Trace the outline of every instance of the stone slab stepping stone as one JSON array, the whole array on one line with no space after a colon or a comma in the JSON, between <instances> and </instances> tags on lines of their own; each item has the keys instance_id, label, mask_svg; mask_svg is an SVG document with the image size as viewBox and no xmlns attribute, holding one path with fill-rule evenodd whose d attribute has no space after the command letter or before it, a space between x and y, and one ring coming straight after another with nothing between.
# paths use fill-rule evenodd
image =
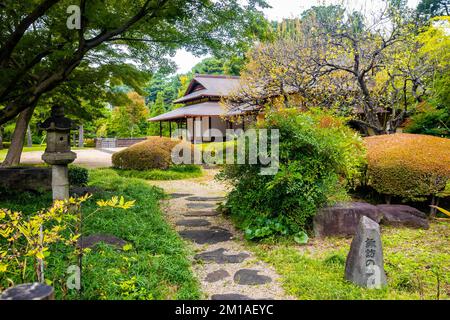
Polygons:
<instances>
[{"instance_id":1,"label":"stone slab stepping stone","mask_svg":"<svg viewBox=\"0 0 450 320\"><path fill-rule=\"evenodd\" d=\"M183 230L178 233L184 238L192 241L198 244L213 244L222 242L227 241L231 239L233 235L227 230L222 228L214 227L209 229L203 230Z\"/></svg>"},{"instance_id":2,"label":"stone slab stepping stone","mask_svg":"<svg viewBox=\"0 0 450 320\"><path fill-rule=\"evenodd\" d=\"M239 263L243 262L246 258L250 257L250 255L246 253L241 253L234 255L227 255L223 253L227 250L223 248L219 248L219 249L212 251L202 253L195 255L194 259L199 260L201 260L207 262L214 262L219 264L232 263Z\"/></svg>"},{"instance_id":3,"label":"stone slab stepping stone","mask_svg":"<svg viewBox=\"0 0 450 320\"><path fill-rule=\"evenodd\" d=\"M210 226L211 224L210 222L204 219L183 219L185 220L180 220L176 222L177 227L178 226L195 227Z\"/></svg>"},{"instance_id":4,"label":"stone slab stepping stone","mask_svg":"<svg viewBox=\"0 0 450 320\"><path fill-rule=\"evenodd\" d=\"M189 208L196 209L201 209L212 208L216 207L216 204L205 203L201 203L201 202L199 203L188 203L185 205Z\"/></svg>"},{"instance_id":5,"label":"stone slab stepping stone","mask_svg":"<svg viewBox=\"0 0 450 320\"><path fill-rule=\"evenodd\" d=\"M268 283L272 281L270 277L258 274L259 272L258 270L246 269L242 269L238 271L237 271L234 276L234 281L239 284L244 285L260 285Z\"/></svg>"},{"instance_id":6,"label":"stone slab stepping stone","mask_svg":"<svg viewBox=\"0 0 450 320\"><path fill-rule=\"evenodd\" d=\"M211 296L211 300L253 300L253 299L247 296L239 294L216 294Z\"/></svg>"},{"instance_id":7,"label":"stone slab stepping stone","mask_svg":"<svg viewBox=\"0 0 450 320\"><path fill-rule=\"evenodd\" d=\"M95 235L80 237L77 242L79 247L86 248L91 248L95 246L100 243L103 243L114 246L120 249L122 249L122 247L128 243L124 240L119 238L112 235L93 234Z\"/></svg>"},{"instance_id":8,"label":"stone slab stepping stone","mask_svg":"<svg viewBox=\"0 0 450 320\"><path fill-rule=\"evenodd\" d=\"M214 211L193 211L189 212L183 213L183 216L188 217L205 217L218 216L219 214L218 212Z\"/></svg>"},{"instance_id":9,"label":"stone slab stepping stone","mask_svg":"<svg viewBox=\"0 0 450 320\"><path fill-rule=\"evenodd\" d=\"M222 197L203 197L194 196L186 198L186 200L191 201L222 201L226 198Z\"/></svg>"},{"instance_id":10,"label":"stone slab stepping stone","mask_svg":"<svg viewBox=\"0 0 450 320\"><path fill-rule=\"evenodd\" d=\"M230 276L230 275L227 271L223 269L219 269L219 270L212 272L207 275L205 279L206 282L210 282L211 283L220 281Z\"/></svg>"},{"instance_id":11,"label":"stone slab stepping stone","mask_svg":"<svg viewBox=\"0 0 450 320\"><path fill-rule=\"evenodd\" d=\"M168 195L173 199L187 197L192 195L193 194L181 193L172 193Z\"/></svg>"}]
</instances>

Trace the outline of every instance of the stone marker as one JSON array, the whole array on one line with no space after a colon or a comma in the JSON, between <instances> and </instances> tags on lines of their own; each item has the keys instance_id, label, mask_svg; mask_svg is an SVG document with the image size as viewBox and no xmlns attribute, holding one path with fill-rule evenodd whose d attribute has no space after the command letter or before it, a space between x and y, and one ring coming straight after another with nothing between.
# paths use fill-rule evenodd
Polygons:
<instances>
[{"instance_id":1,"label":"stone marker","mask_svg":"<svg viewBox=\"0 0 450 320\"><path fill-rule=\"evenodd\" d=\"M54 291L53 287L44 284L38 283L26 283L28 284L23 284L12 287L4 291L0 296L0 300L54 300Z\"/></svg>"},{"instance_id":2,"label":"stone marker","mask_svg":"<svg viewBox=\"0 0 450 320\"><path fill-rule=\"evenodd\" d=\"M387 284L384 268L383 256L381 239L379 226L376 222L365 216L362 216L357 228L356 234L352 241L350 251L347 258L345 270L345 278L350 281L362 287L371 288L380 288Z\"/></svg>"}]
</instances>

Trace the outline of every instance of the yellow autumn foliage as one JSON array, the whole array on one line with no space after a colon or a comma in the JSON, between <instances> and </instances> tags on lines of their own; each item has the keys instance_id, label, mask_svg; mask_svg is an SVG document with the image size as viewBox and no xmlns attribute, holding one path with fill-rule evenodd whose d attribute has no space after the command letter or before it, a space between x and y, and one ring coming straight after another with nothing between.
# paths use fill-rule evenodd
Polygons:
<instances>
[{"instance_id":1,"label":"yellow autumn foliage","mask_svg":"<svg viewBox=\"0 0 450 320\"><path fill-rule=\"evenodd\" d=\"M365 144L367 148L368 160L368 173L369 184L377 191L382 194L398 196L407 199L418 199L431 195L435 195L444 189L448 180L450 180L450 139L448 139L425 135L409 134L394 134L369 137L365 138Z\"/></svg>"}]
</instances>

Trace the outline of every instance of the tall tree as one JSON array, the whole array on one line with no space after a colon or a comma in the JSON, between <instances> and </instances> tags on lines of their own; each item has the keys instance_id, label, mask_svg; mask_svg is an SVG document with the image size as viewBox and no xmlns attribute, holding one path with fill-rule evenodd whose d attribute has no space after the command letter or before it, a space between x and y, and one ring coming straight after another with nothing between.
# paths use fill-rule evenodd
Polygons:
<instances>
[{"instance_id":1,"label":"tall tree","mask_svg":"<svg viewBox=\"0 0 450 320\"><path fill-rule=\"evenodd\" d=\"M0 125L16 117L27 110L33 110L43 96L69 80L72 73L84 60L89 66L98 65L119 64L131 60L143 70L151 71L161 66L171 66L165 57L173 54L178 47L185 47L197 54L204 53L209 49L229 48L251 39L254 35L253 26L259 21L263 21L263 17L258 11L258 6L265 6L264 0L251 0L243 7L237 0L226 0L215 2L204 0L191 0L187 1L175 0L110 1L106 3L100 0L87 1L79 0L80 16L80 26L74 30L68 28L68 19L67 8L75 3L68 0L47 0L27 2L3 1L0 7L0 26L3 31L0 36L0 85ZM17 125L18 131L16 137L18 142L24 133L21 125ZM26 120L29 116L21 116Z\"/></svg>"},{"instance_id":2,"label":"tall tree","mask_svg":"<svg viewBox=\"0 0 450 320\"><path fill-rule=\"evenodd\" d=\"M224 0L220 1L196 0L183 1L179 0L116 1L108 3L99 0L93 1L80 0L81 23L79 30L69 30L66 25L67 17L66 10L74 1L50 0L32 4L10 0L5 2L0 10L2 34L0 52L0 72L3 76L0 81L0 103L4 106L0 110L0 125L12 119L26 109L36 104L42 95L64 82L77 66L84 60L100 64L106 64L115 60L124 61L138 57L142 67L147 66L156 67L158 61L166 65L167 61L164 57L168 54L173 54L175 49L183 46L197 53L204 53L208 48L231 47L239 43L241 39L249 40L254 33L251 29L255 22L255 17L263 19L256 11L258 5L264 6L263 0L251 0L247 6L241 6L237 0ZM127 51L118 49L128 47Z\"/></svg>"}]
</instances>

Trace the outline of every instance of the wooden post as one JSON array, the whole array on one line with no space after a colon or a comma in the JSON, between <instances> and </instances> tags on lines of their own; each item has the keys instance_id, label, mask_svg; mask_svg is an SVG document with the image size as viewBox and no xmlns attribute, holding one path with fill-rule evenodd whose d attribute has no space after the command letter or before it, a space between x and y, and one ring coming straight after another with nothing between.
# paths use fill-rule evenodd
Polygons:
<instances>
[{"instance_id":1,"label":"wooden post","mask_svg":"<svg viewBox=\"0 0 450 320\"><path fill-rule=\"evenodd\" d=\"M80 125L79 128L78 146L79 148L83 148L84 146L84 129L83 125Z\"/></svg>"},{"instance_id":2,"label":"wooden post","mask_svg":"<svg viewBox=\"0 0 450 320\"><path fill-rule=\"evenodd\" d=\"M5 290L0 296L0 300L54 300L54 288L50 286L44 284L38 283L26 283L28 284L23 284L15 286Z\"/></svg>"},{"instance_id":3,"label":"wooden post","mask_svg":"<svg viewBox=\"0 0 450 320\"><path fill-rule=\"evenodd\" d=\"M160 137L162 137L162 121L159 122L160 126Z\"/></svg>"},{"instance_id":4,"label":"wooden post","mask_svg":"<svg viewBox=\"0 0 450 320\"><path fill-rule=\"evenodd\" d=\"M172 135L172 128L171 123L172 123L169 119L169 136L171 139Z\"/></svg>"},{"instance_id":5,"label":"wooden post","mask_svg":"<svg viewBox=\"0 0 450 320\"><path fill-rule=\"evenodd\" d=\"M32 147L32 135L31 131L30 126L28 123L27 130L27 147Z\"/></svg>"},{"instance_id":6,"label":"wooden post","mask_svg":"<svg viewBox=\"0 0 450 320\"><path fill-rule=\"evenodd\" d=\"M3 128L4 127L0 126L0 150L4 149L3 148Z\"/></svg>"}]
</instances>

